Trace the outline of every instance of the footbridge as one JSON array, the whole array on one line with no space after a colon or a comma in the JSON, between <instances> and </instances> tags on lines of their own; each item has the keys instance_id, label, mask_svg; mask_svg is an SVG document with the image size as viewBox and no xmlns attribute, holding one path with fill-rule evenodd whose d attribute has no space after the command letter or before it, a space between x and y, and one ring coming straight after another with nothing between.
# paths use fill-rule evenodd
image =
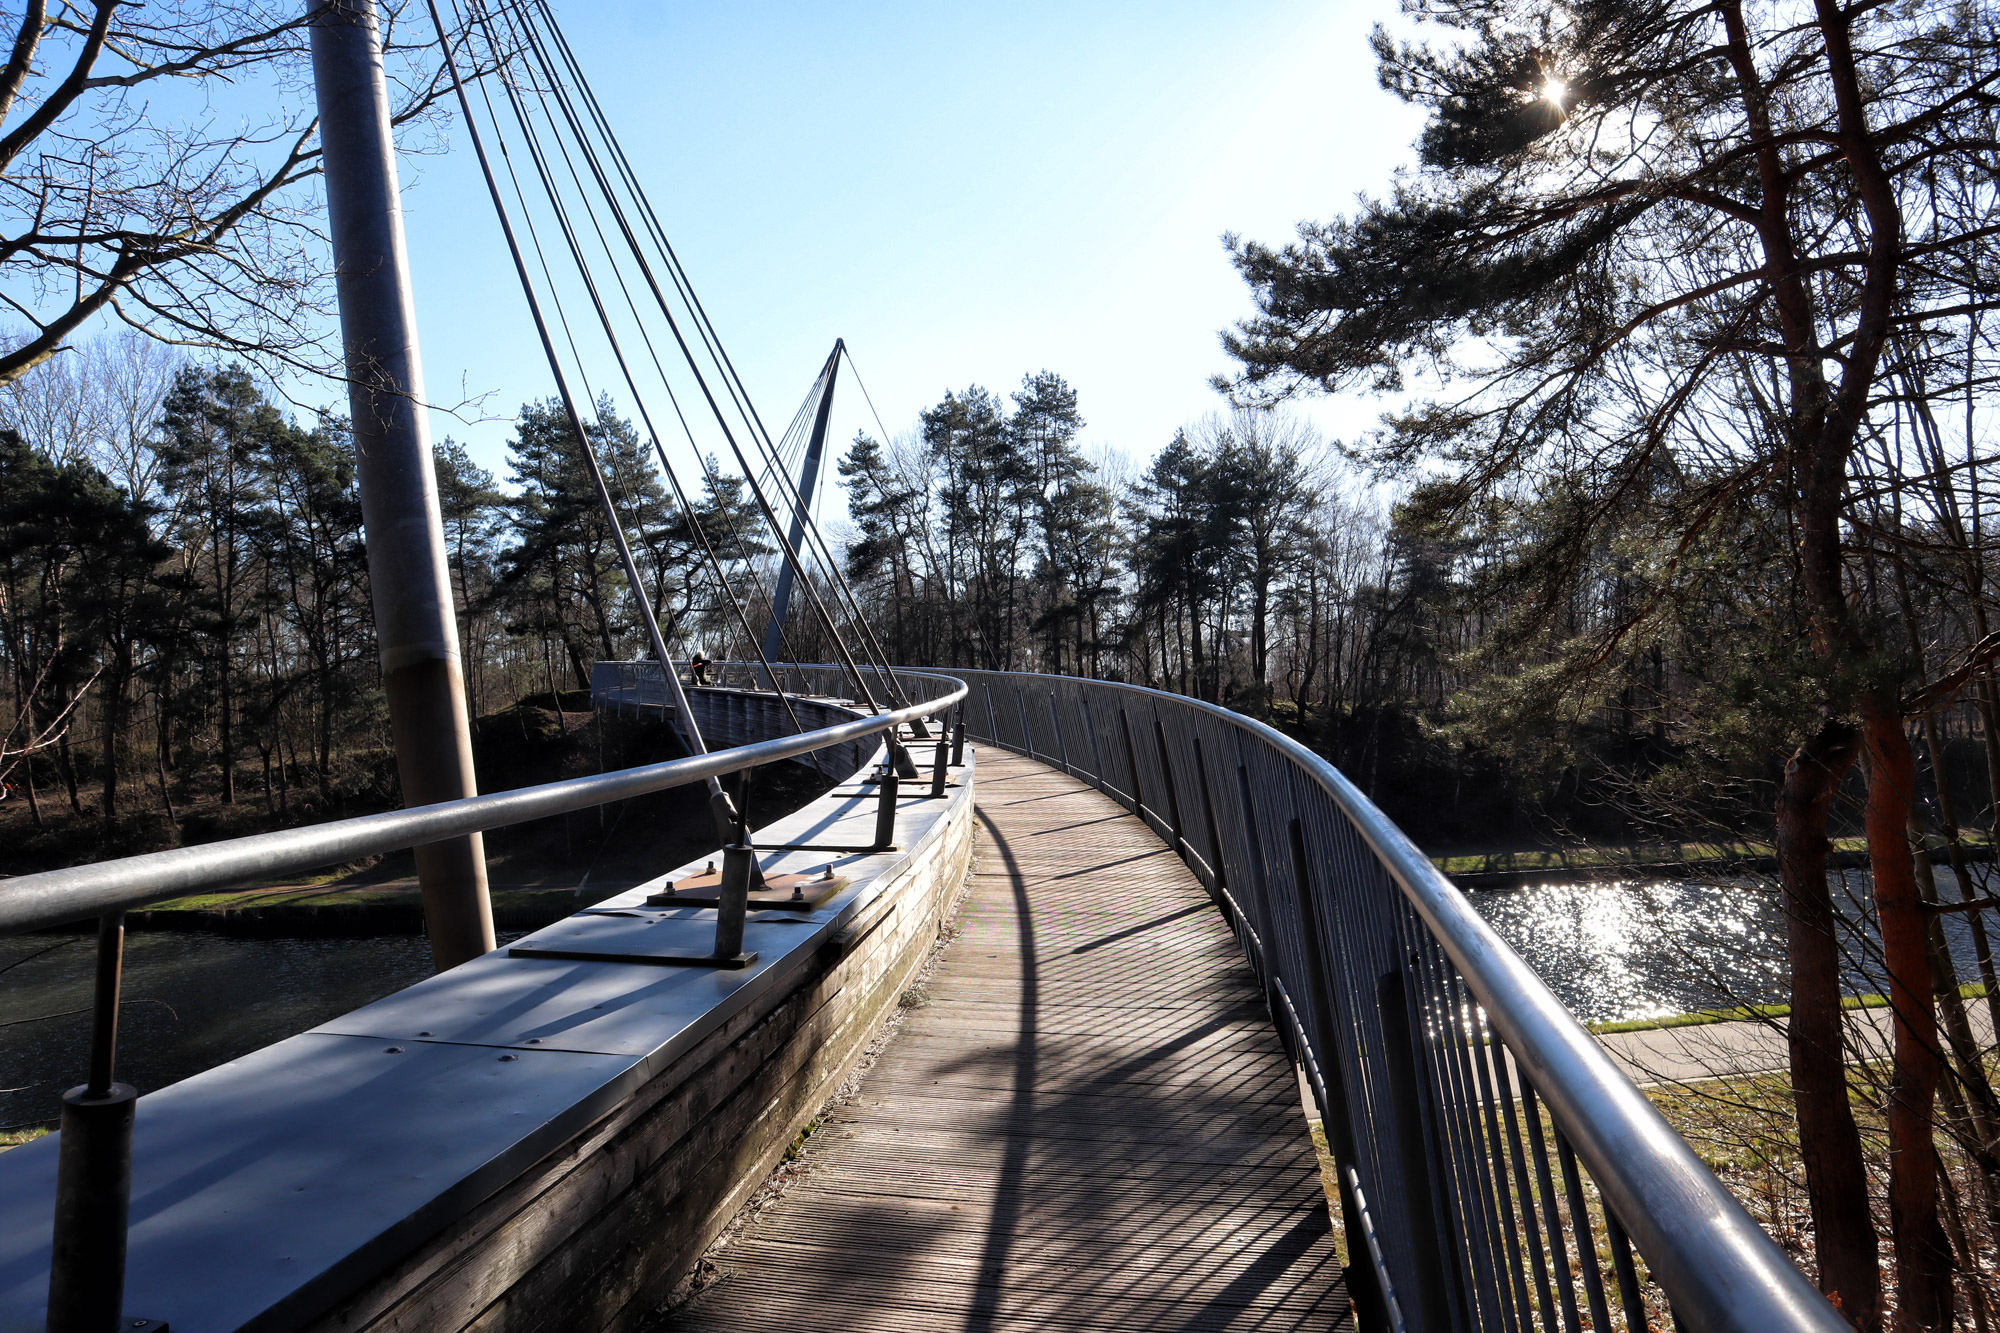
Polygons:
<instances>
[{"instance_id":1,"label":"footbridge","mask_svg":"<svg viewBox=\"0 0 2000 1333\"><path fill-rule=\"evenodd\" d=\"M896 669L812 504L844 342L838 340L789 429L769 430L547 2L423 6L561 408L578 504L594 499L616 568L603 585L655 666L606 664L597 706L668 715L685 752L645 766L502 793L478 792L403 232L383 45L374 0L305 0L377 655L405 810L23 877L0 886L0 935L96 924L92 1028L55 1135L0 1154L0 1333L416 1333L622 1329L1321 1329L1348 1323L1374 1331L1841 1330L1844 1322L1431 863L1334 768L1266 726L1200 702L1106 682L982 671ZM136 907L413 849L437 975L337 1019L145 1096L117 1078L124 916ZM699 783L716 852L521 938L494 940L481 832ZM759 658L681 683L667 571L634 556L624 477L596 457L614 397L629 410L693 544L682 573L712 601L701 627ZM772 825L751 829L739 783L782 759L817 765L833 787ZM719 456L749 493L752 529L692 498L725 484ZM805 1167L795 1189L739 1215L794 1150ZM1300 1091L1326 1133L1328 1191L1304 1129ZM894 1014L901 1028L848 1092Z\"/></svg>"},{"instance_id":2,"label":"footbridge","mask_svg":"<svg viewBox=\"0 0 2000 1333\"><path fill-rule=\"evenodd\" d=\"M1100 1328L1635 1329L1839 1329L1840 1318L1429 861L1325 761L1256 722L1200 702L1112 683L981 671L899 672L876 683L914 702L873 714L847 700L834 667L727 667L684 706L731 748L610 774L16 880L0 898L0 931L100 920L99 1018L74 1100L114 1085L120 913L148 902L811 756L842 780L708 875L695 863L306 1033L0 1155L0 1329ZM673 709L637 666L599 671L600 707ZM790 1153L797 1184L744 1219L737 1211ZM820 1117L892 1014L901 1024L858 1084ZM1331 1150L1326 1193L1299 1107L1301 1086Z\"/></svg>"}]
</instances>

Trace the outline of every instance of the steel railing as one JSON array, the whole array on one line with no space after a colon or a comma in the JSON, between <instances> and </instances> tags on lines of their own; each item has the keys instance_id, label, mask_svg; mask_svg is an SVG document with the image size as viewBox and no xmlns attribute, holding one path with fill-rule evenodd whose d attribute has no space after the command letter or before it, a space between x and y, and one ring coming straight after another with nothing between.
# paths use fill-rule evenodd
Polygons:
<instances>
[{"instance_id":1,"label":"steel railing","mask_svg":"<svg viewBox=\"0 0 2000 1333\"><path fill-rule=\"evenodd\" d=\"M1130 807L1182 856L1231 921L1284 1039L1305 1068L1337 1165L1351 1285L1365 1324L1418 1331L1489 1329L1518 1333L1670 1327L1767 1333L1849 1327L1534 974L1406 836L1333 766L1267 725L1197 700L1119 684L1062 677L966 670L965 724L972 737L1059 766Z\"/></svg>"},{"instance_id":2,"label":"steel railing","mask_svg":"<svg viewBox=\"0 0 2000 1333\"><path fill-rule=\"evenodd\" d=\"M20 877L0 885L0 935L23 933L96 918L98 944L87 1081L63 1096L48 1330L57 1333L110 1328L121 1319L135 1090L114 1080L125 914L131 910L198 891L219 890L607 804L835 747L888 731L935 716L962 700L965 686L949 677L898 671L898 683L915 701L903 707L772 740L615 772ZM718 950L730 914L718 911ZM733 916L740 933L741 902Z\"/></svg>"}]
</instances>

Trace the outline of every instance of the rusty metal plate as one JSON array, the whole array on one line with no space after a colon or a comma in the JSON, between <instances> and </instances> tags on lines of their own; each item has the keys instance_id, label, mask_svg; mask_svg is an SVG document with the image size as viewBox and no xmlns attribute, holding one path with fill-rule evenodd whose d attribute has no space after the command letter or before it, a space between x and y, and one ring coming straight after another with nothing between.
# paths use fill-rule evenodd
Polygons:
<instances>
[{"instance_id":1,"label":"rusty metal plate","mask_svg":"<svg viewBox=\"0 0 2000 1333\"><path fill-rule=\"evenodd\" d=\"M765 876L761 884L752 888L746 899L750 907L810 911L819 907L851 882L849 877L835 873L829 864L818 872L791 873ZM665 891L649 895L646 901L649 906L715 905L721 896L721 873L705 871L670 883Z\"/></svg>"}]
</instances>

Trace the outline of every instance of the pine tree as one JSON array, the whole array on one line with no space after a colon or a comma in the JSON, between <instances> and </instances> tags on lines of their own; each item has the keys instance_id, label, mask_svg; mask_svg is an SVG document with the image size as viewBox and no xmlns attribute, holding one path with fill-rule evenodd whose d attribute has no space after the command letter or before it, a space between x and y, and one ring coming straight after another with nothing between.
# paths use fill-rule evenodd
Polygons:
<instances>
[{"instance_id":1,"label":"pine tree","mask_svg":"<svg viewBox=\"0 0 2000 1333\"><path fill-rule=\"evenodd\" d=\"M1979 168L1996 69L1985 9L1845 7L1823 0L1800 12L1738 0L1589 0L1561 11L1509 0L1412 8L1457 30L1438 48L1375 38L1384 87L1430 112L1416 173L1348 218L1306 226L1287 248L1234 244L1260 313L1225 340L1244 367L1236 391L1446 388L1394 416L1372 452L1377 465L1442 474L1461 506L1531 485L1572 496L1568 526L1537 552L1548 573L1579 584L1613 523L1661 470L1706 458L1679 535L1693 543L1748 489L1774 497L1797 539L1791 555L1802 633L1831 668L1815 674L1821 717L1799 735L1777 803L1779 862L1791 919L1793 1075L1823 1286L1864 1330L1880 1326L1882 1306L1863 1165L1848 1101L1838 1006L1839 965L1826 886L1828 805L1845 772L1867 751L1869 851L1882 941L1899 1022L1890 1124L1891 1200L1901 1327L1949 1326L1952 1262L1939 1217L1931 1122L1939 1068L1908 824L1914 780L1903 707L1924 691L1874 624L1850 611L1858 527L1851 479L1898 339L1983 344L1992 285L1967 278L1990 260L1993 179ZM1696 572L1683 565L1604 630L1611 652L1572 658L1598 668ZM1970 190L1984 207L1939 207L1939 179Z\"/></svg>"}]
</instances>

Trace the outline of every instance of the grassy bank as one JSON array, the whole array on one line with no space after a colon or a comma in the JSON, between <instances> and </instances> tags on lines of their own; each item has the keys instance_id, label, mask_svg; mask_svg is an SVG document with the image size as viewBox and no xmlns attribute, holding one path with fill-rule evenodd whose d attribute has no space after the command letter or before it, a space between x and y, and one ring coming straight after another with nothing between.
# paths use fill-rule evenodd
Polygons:
<instances>
[{"instance_id":1,"label":"grassy bank","mask_svg":"<svg viewBox=\"0 0 2000 1333\"><path fill-rule=\"evenodd\" d=\"M1787 1003L1730 1007L1650 1018L1585 1024L1589 1031L1600 1035L1707 1025L1727 1022L1782 1019L1790 1016L1791 1008ZM1842 997L1841 1006L1844 1010L1862 1010L1888 1007L1889 1001L1885 995L1870 993ZM1985 993L1982 983L1968 983L1959 987L1961 998L1982 999Z\"/></svg>"},{"instance_id":2,"label":"grassy bank","mask_svg":"<svg viewBox=\"0 0 2000 1333\"><path fill-rule=\"evenodd\" d=\"M1476 852L1433 857L1433 863L1448 876L1477 883L1505 878L1527 881L1538 877L1612 873L1624 876L1656 876L1678 872L1721 872L1768 869L1774 865L1775 849L1770 843L1752 840L1725 842L1688 840L1611 846L1585 845L1564 848ZM1859 864L1866 856L1865 840L1858 836L1831 839L1835 861L1842 864ZM1992 860L1993 848L1989 837L1966 834L1960 839L1967 855L1974 860ZM1926 849L1935 861L1944 862L1949 852L1944 838L1927 838Z\"/></svg>"}]
</instances>

